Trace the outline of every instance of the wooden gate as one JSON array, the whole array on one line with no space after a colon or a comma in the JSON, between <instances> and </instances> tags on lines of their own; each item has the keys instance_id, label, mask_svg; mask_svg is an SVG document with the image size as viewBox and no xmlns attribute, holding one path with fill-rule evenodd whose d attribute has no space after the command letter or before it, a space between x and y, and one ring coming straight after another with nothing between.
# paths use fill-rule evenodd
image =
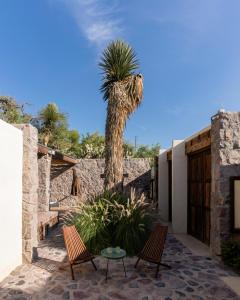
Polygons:
<instances>
[{"instance_id":1,"label":"wooden gate","mask_svg":"<svg viewBox=\"0 0 240 300\"><path fill-rule=\"evenodd\" d=\"M210 243L210 210L211 188L211 149L206 149L208 150L201 151L197 153L188 155L188 233L205 243L208 244Z\"/></svg>"}]
</instances>

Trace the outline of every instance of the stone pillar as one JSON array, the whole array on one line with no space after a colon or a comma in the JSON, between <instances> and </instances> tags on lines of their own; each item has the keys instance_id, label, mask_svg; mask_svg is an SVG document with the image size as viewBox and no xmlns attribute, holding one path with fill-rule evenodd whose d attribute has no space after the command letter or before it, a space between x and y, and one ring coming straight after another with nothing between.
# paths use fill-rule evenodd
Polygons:
<instances>
[{"instance_id":1,"label":"stone pillar","mask_svg":"<svg viewBox=\"0 0 240 300\"><path fill-rule=\"evenodd\" d=\"M212 118L211 141L212 169L212 186L211 209L211 239L210 244L212 253L216 255L221 255L221 242L229 237L231 233L230 228L230 176L240 176L240 113L234 112L221 112Z\"/></svg>"},{"instance_id":2,"label":"stone pillar","mask_svg":"<svg viewBox=\"0 0 240 300\"><path fill-rule=\"evenodd\" d=\"M23 195L22 199L23 221L22 227L23 257L23 262L28 263L32 262L34 247L36 247L38 243L37 224L38 194L38 164L37 160L38 146L38 133L36 128L28 124L19 125L15 126L23 131L23 168L22 187Z\"/></svg>"},{"instance_id":3,"label":"stone pillar","mask_svg":"<svg viewBox=\"0 0 240 300\"><path fill-rule=\"evenodd\" d=\"M48 212L49 210L50 190L50 181L51 161L51 155L47 154L42 156L38 158L38 172L39 180L38 199L38 212Z\"/></svg>"}]
</instances>

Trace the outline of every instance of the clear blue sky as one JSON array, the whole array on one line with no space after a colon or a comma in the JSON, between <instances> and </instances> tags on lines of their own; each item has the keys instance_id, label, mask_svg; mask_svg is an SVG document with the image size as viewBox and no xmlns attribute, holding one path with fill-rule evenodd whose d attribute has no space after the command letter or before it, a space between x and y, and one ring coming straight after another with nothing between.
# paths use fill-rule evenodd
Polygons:
<instances>
[{"instance_id":1,"label":"clear blue sky","mask_svg":"<svg viewBox=\"0 0 240 300\"><path fill-rule=\"evenodd\" d=\"M68 113L70 128L76 128L82 133L98 131L104 133L106 106L99 91L100 76L97 64L102 49L111 39L122 38L132 44L136 51L141 65L140 71L144 74L144 102L127 124L125 138L133 142L136 135L138 143L154 144L158 142L164 147L170 146L172 138L181 139L208 125L211 117L220 108L240 111L240 0L203 0L199 1L189 0L152 0L146 1L128 0L21 0L1 0L0 5L0 94L13 96L19 101L32 103L28 110L35 115L42 106L51 101L58 103L61 109Z\"/></svg>"}]
</instances>

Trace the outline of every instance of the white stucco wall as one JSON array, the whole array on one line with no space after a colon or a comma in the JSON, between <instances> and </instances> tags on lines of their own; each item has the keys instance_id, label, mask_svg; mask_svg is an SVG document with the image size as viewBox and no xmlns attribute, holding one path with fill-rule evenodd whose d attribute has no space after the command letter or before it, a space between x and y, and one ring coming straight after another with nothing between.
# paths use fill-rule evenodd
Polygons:
<instances>
[{"instance_id":1,"label":"white stucco wall","mask_svg":"<svg viewBox=\"0 0 240 300\"><path fill-rule=\"evenodd\" d=\"M22 163L23 151L22 132L9 124L0 120L0 189L0 281L5 277L17 266L22 263Z\"/></svg>"},{"instance_id":2,"label":"white stucco wall","mask_svg":"<svg viewBox=\"0 0 240 300\"><path fill-rule=\"evenodd\" d=\"M159 169L158 180L158 206L161 219L165 221L168 221L168 170L167 151L165 150L161 150L159 157L159 166L158 171Z\"/></svg>"},{"instance_id":3,"label":"white stucco wall","mask_svg":"<svg viewBox=\"0 0 240 300\"><path fill-rule=\"evenodd\" d=\"M173 140L172 157L172 228L174 233L187 233L187 157L185 154L185 142L180 140Z\"/></svg>"}]
</instances>

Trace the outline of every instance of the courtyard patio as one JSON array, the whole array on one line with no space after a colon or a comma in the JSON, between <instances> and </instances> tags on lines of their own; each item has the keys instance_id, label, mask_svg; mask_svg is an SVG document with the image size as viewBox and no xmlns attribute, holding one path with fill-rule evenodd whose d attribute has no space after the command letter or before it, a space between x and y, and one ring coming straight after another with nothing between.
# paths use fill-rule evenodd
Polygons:
<instances>
[{"instance_id":1,"label":"courtyard patio","mask_svg":"<svg viewBox=\"0 0 240 300\"><path fill-rule=\"evenodd\" d=\"M133 268L137 258L126 257L125 262L127 273L127 279L124 275L121 261L111 261L109 267L109 280L105 282L106 260L100 256L95 259L98 271L94 271L90 262L76 267L75 271L76 281L71 280L70 272L68 267L61 269L66 258L66 253L63 241L61 227L57 226L39 246L36 250L37 257L33 264L27 264L17 267L0 285L0 299L16 299L20 300L31 299L75 299L96 299L100 300L121 299L132 299L151 300L164 299L168 300L173 299L219 299L240 299L221 279L221 277L236 276L236 274L222 264L207 256L196 256L173 235L169 234L167 240L164 253L163 260L173 268L170 271L161 267L158 279L154 277L156 266L140 261L138 268Z\"/></svg>"}]
</instances>

